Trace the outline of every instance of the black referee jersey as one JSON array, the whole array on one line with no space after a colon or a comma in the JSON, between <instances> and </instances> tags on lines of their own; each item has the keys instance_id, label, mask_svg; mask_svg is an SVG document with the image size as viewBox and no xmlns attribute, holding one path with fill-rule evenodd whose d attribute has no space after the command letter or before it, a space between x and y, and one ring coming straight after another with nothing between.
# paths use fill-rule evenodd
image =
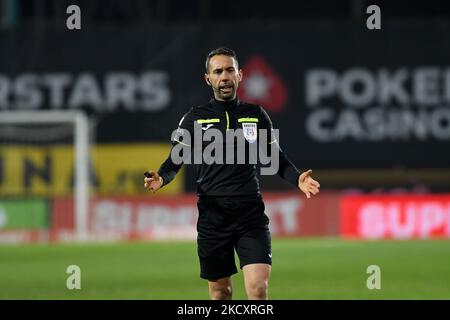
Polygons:
<instances>
[{"instance_id":1,"label":"black referee jersey","mask_svg":"<svg viewBox=\"0 0 450 320\"><path fill-rule=\"evenodd\" d=\"M270 144L275 143L277 152L279 152L279 164L278 175L292 184L297 186L300 173L280 148L276 139L272 134L272 123L266 111L260 106L243 102L238 99L226 102L220 101L213 98L206 104L191 108L181 119L178 129L179 133L172 138L173 147L183 142L183 132L189 131L191 138L191 143L194 143L194 123L201 125L203 135L210 127L220 130L223 135L223 143L225 144L226 131L230 129L242 129L247 123L258 129L266 129L268 134L267 144L267 150L270 151ZM194 164L196 174L197 192L198 196L227 196L250 195L260 195L260 191L257 173L258 164L250 164L247 154L245 164L227 164L224 155L223 164L214 163L208 164L203 161L199 164ZM165 185L172 181L183 164L175 164L170 155L158 170L158 174L162 177ZM184 143L184 147L189 146L192 154L194 149L192 145ZM202 150L209 144L203 141ZM237 143L233 154L236 156ZM246 149L249 143L246 139Z\"/></svg>"}]
</instances>

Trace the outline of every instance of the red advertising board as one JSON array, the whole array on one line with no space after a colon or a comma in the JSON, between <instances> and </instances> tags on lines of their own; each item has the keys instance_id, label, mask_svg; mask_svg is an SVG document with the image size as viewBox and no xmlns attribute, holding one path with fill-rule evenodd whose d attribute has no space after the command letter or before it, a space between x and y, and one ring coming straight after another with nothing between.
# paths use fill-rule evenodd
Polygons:
<instances>
[{"instance_id":1,"label":"red advertising board","mask_svg":"<svg viewBox=\"0 0 450 320\"><path fill-rule=\"evenodd\" d=\"M195 239L197 218L198 213L196 203L197 197L193 194L178 196L155 196L125 197L101 197L92 199L88 216L88 227L90 235L102 239L129 240L133 239L146 240ZM298 192L289 192L287 193L267 193L263 195L266 208L266 213L270 219L270 226L273 236L322 236L326 235L337 236L339 223L339 198L337 194L323 194L320 199L312 198L308 200ZM55 241L62 240L71 240L75 229L72 198L55 199L53 206L53 220L51 232L51 239Z\"/></svg>"},{"instance_id":2,"label":"red advertising board","mask_svg":"<svg viewBox=\"0 0 450 320\"><path fill-rule=\"evenodd\" d=\"M450 238L450 194L443 194L441 195L400 195L364 196L346 196L342 197L341 206L341 232L343 237L350 238L377 239L407 239Z\"/></svg>"},{"instance_id":3,"label":"red advertising board","mask_svg":"<svg viewBox=\"0 0 450 320\"><path fill-rule=\"evenodd\" d=\"M343 196L336 193L321 192L320 196L308 199L298 192L263 193L267 214L270 219L270 227L273 237L300 237L341 236L345 238L368 239L413 239L450 238L450 194L432 195L373 195ZM89 240L185 240L192 240L196 238L197 207L195 194L178 196L156 196L150 195L135 197L100 197L91 199L88 214ZM73 241L76 237L73 198L59 198L52 201L51 209L50 228L46 230L30 230L26 229L0 230L0 242Z\"/></svg>"}]
</instances>

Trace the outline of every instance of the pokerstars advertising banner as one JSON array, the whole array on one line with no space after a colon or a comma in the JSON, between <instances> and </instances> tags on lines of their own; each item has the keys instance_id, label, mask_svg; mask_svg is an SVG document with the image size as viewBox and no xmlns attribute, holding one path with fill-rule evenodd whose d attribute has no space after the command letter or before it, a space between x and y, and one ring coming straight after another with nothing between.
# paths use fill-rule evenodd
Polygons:
<instances>
[{"instance_id":1,"label":"pokerstars advertising banner","mask_svg":"<svg viewBox=\"0 0 450 320\"><path fill-rule=\"evenodd\" d=\"M449 22L384 22L382 31L367 31L365 24L323 21L315 22L258 23L158 25L96 28L91 27L75 32L48 29L41 32L36 42L34 30L0 31L0 110L85 109L96 125L97 142L168 141L182 116L190 107L208 101L212 94L203 79L205 56L211 49L224 45L236 50L244 75L239 91L240 99L262 104L271 116L275 128L279 128L281 146L299 167L330 168L448 168L450 161L450 71L449 63L450 47L448 40Z\"/></svg>"}]
</instances>

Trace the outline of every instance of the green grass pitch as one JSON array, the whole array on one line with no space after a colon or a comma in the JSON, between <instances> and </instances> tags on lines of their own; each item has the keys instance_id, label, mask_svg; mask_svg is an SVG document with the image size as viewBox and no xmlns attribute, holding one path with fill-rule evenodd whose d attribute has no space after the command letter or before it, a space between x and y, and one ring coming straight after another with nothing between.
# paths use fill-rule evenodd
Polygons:
<instances>
[{"instance_id":1,"label":"green grass pitch","mask_svg":"<svg viewBox=\"0 0 450 320\"><path fill-rule=\"evenodd\" d=\"M199 269L195 242L154 242L148 243L36 245L0 245L0 299L172 299L176 300L193 299L208 299L207 282L199 278ZM273 266L269 290L269 299L450 299L450 241L346 241L339 239L273 239ZM66 289L66 279L70 276L66 272L68 265L78 265L81 269L81 290L70 290ZM365 284L369 276L366 272L368 265L378 265L381 269L381 290L369 290ZM241 271L233 277L234 299L246 299Z\"/></svg>"}]
</instances>

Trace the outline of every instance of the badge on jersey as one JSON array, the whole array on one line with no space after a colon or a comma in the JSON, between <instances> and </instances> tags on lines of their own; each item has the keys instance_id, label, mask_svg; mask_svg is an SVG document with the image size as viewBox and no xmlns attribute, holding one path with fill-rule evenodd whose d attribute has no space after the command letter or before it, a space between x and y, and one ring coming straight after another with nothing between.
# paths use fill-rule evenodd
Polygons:
<instances>
[{"instance_id":1,"label":"badge on jersey","mask_svg":"<svg viewBox=\"0 0 450 320\"><path fill-rule=\"evenodd\" d=\"M256 141L257 139L257 124L255 123L243 123L242 126L244 138L250 143L252 143Z\"/></svg>"}]
</instances>

